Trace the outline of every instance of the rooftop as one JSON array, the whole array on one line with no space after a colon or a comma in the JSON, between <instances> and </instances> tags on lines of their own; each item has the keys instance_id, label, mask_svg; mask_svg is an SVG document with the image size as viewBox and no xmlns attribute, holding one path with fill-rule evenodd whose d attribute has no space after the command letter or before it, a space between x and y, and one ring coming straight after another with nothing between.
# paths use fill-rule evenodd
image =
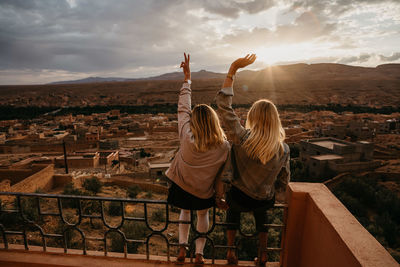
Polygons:
<instances>
[{"instance_id":1,"label":"rooftop","mask_svg":"<svg viewBox=\"0 0 400 267\"><path fill-rule=\"evenodd\" d=\"M149 168L166 168L170 167L171 163L150 163L149 161L148 166L149 164Z\"/></svg>"},{"instance_id":2,"label":"rooftop","mask_svg":"<svg viewBox=\"0 0 400 267\"><path fill-rule=\"evenodd\" d=\"M335 154L328 154L324 155L321 155L313 156L310 158L321 161L328 160L343 159L343 157Z\"/></svg>"},{"instance_id":3,"label":"rooftop","mask_svg":"<svg viewBox=\"0 0 400 267\"><path fill-rule=\"evenodd\" d=\"M331 150L333 150L334 146L334 145L341 146L348 146L345 144L329 140L325 140L327 141L318 141L312 142L313 144L327 148Z\"/></svg>"}]
</instances>

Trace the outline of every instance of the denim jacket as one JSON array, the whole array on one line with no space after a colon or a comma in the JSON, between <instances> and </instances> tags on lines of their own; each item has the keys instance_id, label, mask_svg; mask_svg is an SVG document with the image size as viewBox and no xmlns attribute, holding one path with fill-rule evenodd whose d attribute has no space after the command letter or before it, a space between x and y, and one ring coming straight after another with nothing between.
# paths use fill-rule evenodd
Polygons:
<instances>
[{"instance_id":1,"label":"denim jacket","mask_svg":"<svg viewBox=\"0 0 400 267\"><path fill-rule=\"evenodd\" d=\"M288 145L283 142L284 151L277 152L274 157L265 164L258 160L254 160L248 157L246 152L242 145L248 137L250 133L248 129L246 129L240 124L240 120L233 110L232 105L233 87L222 88L217 94L216 100L218 111L225 126L230 130L233 135L233 141L231 153L231 160L233 176L230 183L252 198L259 200L264 200L273 198L275 194L284 194L288 183L290 179L290 151Z\"/></svg>"}]
</instances>

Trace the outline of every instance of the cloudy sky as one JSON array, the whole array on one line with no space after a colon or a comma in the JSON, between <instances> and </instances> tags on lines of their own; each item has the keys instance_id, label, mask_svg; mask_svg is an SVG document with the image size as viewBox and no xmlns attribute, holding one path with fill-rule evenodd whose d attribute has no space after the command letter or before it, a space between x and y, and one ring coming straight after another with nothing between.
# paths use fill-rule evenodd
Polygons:
<instances>
[{"instance_id":1,"label":"cloudy sky","mask_svg":"<svg viewBox=\"0 0 400 267\"><path fill-rule=\"evenodd\" d=\"M274 64L330 62L374 67L380 64L400 61L400 0L312 0L296 1L274 0L79 0L0 0L0 84L33 84L84 78L90 76L115 77L147 77L177 70L184 50L191 54L193 72L203 69L224 72L232 60L248 53L257 53L258 59L252 68L259 69Z\"/></svg>"}]
</instances>

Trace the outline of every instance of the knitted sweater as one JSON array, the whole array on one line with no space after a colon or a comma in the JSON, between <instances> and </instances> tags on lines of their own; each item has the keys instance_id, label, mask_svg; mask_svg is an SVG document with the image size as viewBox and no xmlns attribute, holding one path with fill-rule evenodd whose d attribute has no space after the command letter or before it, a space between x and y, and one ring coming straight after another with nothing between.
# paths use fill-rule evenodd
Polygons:
<instances>
[{"instance_id":1,"label":"knitted sweater","mask_svg":"<svg viewBox=\"0 0 400 267\"><path fill-rule=\"evenodd\" d=\"M205 152L198 152L195 147L193 134L190 128L191 100L191 89L189 84L184 83L180 91L178 105L178 127L180 147L173 160L170 167L166 172L166 176L185 191L199 198L206 199L214 196L216 190L223 187L216 185L221 182L220 177L228 157L230 147L228 140L218 147L213 148ZM224 192L216 192L220 195Z\"/></svg>"}]
</instances>

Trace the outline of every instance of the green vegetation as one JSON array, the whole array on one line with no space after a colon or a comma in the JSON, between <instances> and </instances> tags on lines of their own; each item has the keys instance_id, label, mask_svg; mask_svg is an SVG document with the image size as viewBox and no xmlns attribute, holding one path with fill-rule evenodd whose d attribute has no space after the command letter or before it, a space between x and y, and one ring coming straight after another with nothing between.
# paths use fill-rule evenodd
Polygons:
<instances>
[{"instance_id":1,"label":"green vegetation","mask_svg":"<svg viewBox=\"0 0 400 267\"><path fill-rule=\"evenodd\" d=\"M353 178L344 180L341 184L334 188L333 192L366 229L387 249L398 262L400 262L400 236L397 234L400 233L400 198L393 192L382 185L375 179L367 177L351 177Z\"/></svg>"},{"instance_id":2,"label":"green vegetation","mask_svg":"<svg viewBox=\"0 0 400 267\"><path fill-rule=\"evenodd\" d=\"M111 201L108 206L108 207L107 211L109 215L114 216L121 216L122 214L122 210L121 203L117 201Z\"/></svg>"},{"instance_id":3,"label":"green vegetation","mask_svg":"<svg viewBox=\"0 0 400 267\"><path fill-rule=\"evenodd\" d=\"M150 231L143 222L127 221L121 229L127 239L142 240L150 233ZM115 252L123 252L124 245L124 241L122 237L119 233L115 232L111 232L106 238L111 241L110 251ZM133 242L127 242L127 253L136 253L138 248L141 243Z\"/></svg>"},{"instance_id":4,"label":"green vegetation","mask_svg":"<svg viewBox=\"0 0 400 267\"><path fill-rule=\"evenodd\" d=\"M252 261L257 256L258 240L258 234L250 238L241 236L237 231L236 240L236 244L238 247L238 259ZM241 231L246 234L252 234L256 233L254 217L253 217L252 213L241 213ZM226 245L225 227L215 227L213 232L209 236L213 241L215 245ZM269 229L268 234L268 247L280 247L281 237L280 230ZM279 209L270 209L268 212L268 221L275 224L282 224L283 212ZM226 249L215 249L215 258L220 259L226 259ZM207 243L204 249L204 254L206 258L212 258L212 249L211 244ZM279 261L279 253L271 252L268 256L270 261ZM220 212L216 214L219 218L218 221L225 221L225 212Z\"/></svg>"},{"instance_id":5,"label":"green vegetation","mask_svg":"<svg viewBox=\"0 0 400 267\"><path fill-rule=\"evenodd\" d=\"M140 148L140 157L143 158L151 156L151 154L146 152L143 148Z\"/></svg>"},{"instance_id":6,"label":"green vegetation","mask_svg":"<svg viewBox=\"0 0 400 267\"><path fill-rule=\"evenodd\" d=\"M100 192L103 185L97 177L94 177L90 178L84 180L83 186L85 189L86 190L94 194L95 195Z\"/></svg>"},{"instance_id":7,"label":"green vegetation","mask_svg":"<svg viewBox=\"0 0 400 267\"><path fill-rule=\"evenodd\" d=\"M140 187L136 185L134 185L130 186L127 190L127 194L129 198L136 198L138 194L142 191Z\"/></svg>"},{"instance_id":8,"label":"green vegetation","mask_svg":"<svg viewBox=\"0 0 400 267\"><path fill-rule=\"evenodd\" d=\"M296 143L291 143L290 145L289 143L290 153L290 158L293 159L299 157L300 153L300 144Z\"/></svg>"},{"instance_id":9,"label":"green vegetation","mask_svg":"<svg viewBox=\"0 0 400 267\"><path fill-rule=\"evenodd\" d=\"M316 182L314 181L310 181L310 178L308 178L308 169L301 160L295 159L291 159L290 162L291 179L289 180L292 182Z\"/></svg>"},{"instance_id":10,"label":"green vegetation","mask_svg":"<svg viewBox=\"0 0 400 267\"><path fill-rule=\"evenodd\" d=\"M159 209L155 211L154 211L151 216L151 220L153 221L160 222L165 222L166 218L165 213L165 209Z\"/></svg>"},{"instance_id":11,"label":"green vegetation","mask_svg":"<svg viewBox=\"0 0 400 267\"><path fill-rule=\"evenodd\" d=\"M71 183L66 184L64 187L62 194L67 195L83 195L81 191L81 190L78 189L74 187L74 186L73 182L69 182Z\"/></svg>"},{"instance_id":12,"label":"green vegetation","mask_svg":"<svg viewBox=\"0 0 400 267\"><path fill-rule=\"evenodd\" d=\"M136 114L150 114L165 113L173 114L177 112L177 104L167 104L143 105L139 106L123 105L91 106L80 107L82 106L62 108L56 115L66 115L70 114L75 115L81 114L86 115L90 115L93 113L106 113L117 108L121 113ZM286 105L278 105L278 110L285 110L302 112L321 111L332 111L336 113L348 112L359 113L387 114L391 114L396 112L400 112L400 106L387 106L379 108L365 106L347 105L336 104L320 105L307 104L309 105L291 104ZM23 119L33 119L46 113L60 109L60 107L38 107L34 106L22 107L8 106L4 105L0 107L0 120ZM233 108L249 108L252 104L235 104Z\"/></svg>"}]
</instances>

